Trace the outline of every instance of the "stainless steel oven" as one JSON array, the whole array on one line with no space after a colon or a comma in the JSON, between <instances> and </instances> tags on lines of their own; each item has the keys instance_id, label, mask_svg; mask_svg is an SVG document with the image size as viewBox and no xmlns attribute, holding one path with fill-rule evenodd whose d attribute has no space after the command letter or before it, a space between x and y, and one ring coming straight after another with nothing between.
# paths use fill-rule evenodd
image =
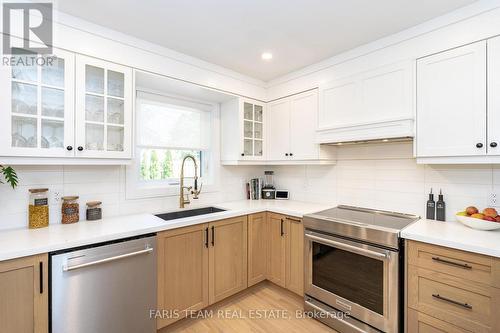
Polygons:
<instances>
[{"instance_id":1,"label":"stainless steel oven","mask_svg":"<svg viewBox=\"0 0 500 333\"><path fill-rule=\"evenodd\" d=\"M306 231L305 235L306 243L306 270L305 293L348 314L385 332L397 332L399 256L397 252L368 245L312 231Z\"/></svg>"},{"instance_id":2,"label":"stainless steel oven","mask_svg":"<svg viewBox=\"0 0 500 333\"><path fill-rule=\"evenodd\" d=\"M318 318L342 333L357 332L386 332L391 333L400 331L402 317L401 312L400 291L402 260L402 248L399 241L399 230L392 234L388 225L372 225L377 221L381 221L382 213L391 215L392 221L388 224L398 221L405 225L419 217L408 215L377 211L344 206L340 206L335 209L304 217L305 233L305 308L317 312L341 312L345 315L332 318ZM375 218L372 214L379 214Z\"/></svg>"}]
</instances>

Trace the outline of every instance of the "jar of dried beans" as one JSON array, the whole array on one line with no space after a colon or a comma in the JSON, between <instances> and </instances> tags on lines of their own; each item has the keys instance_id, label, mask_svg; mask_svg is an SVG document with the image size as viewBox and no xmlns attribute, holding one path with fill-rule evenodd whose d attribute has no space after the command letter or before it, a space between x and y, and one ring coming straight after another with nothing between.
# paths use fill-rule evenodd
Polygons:
<instances>
[{"instance_id":1,"label":"jar of dried beans","mask_svg":"<svg viewBox=\"0 0 500 333\"><path fill-rule=\"evenodd\" d=\"M78 201L79 197L77 196L64 196L66 197L62 197L63 202L62 203L62 223L65 224L75 223L79 221L79 205Z\"/></svg>"},{"instance_id":2,"label":"jar of dried beans","mask_svg":"<svg viewBox=\"0 0 500 333\"><path fill-rule=\"evenodd\" d=\"M49 217L48 194L48 188L41 188L39 189L30 189L29 204L29 227L30 229L46 227L49 225Z\"/></svg>"}]
</instances>

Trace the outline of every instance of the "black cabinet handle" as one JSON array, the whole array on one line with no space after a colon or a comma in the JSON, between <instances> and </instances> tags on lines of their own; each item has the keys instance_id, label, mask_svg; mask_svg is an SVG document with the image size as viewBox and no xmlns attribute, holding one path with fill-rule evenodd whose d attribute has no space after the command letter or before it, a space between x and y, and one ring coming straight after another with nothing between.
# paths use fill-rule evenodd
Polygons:
<instances>
[{"instance_id":1,"label":"black cabinet handle","mask_svg":"<svg viewBox=\"0 0 500 333\"><path fill-rule=\"evenodd\" d=\"M43 262L39 262L39 281L40 285L39 286L39 290L40 294L43 294L43 283L44 285L43 276Z\"/></svg>"},{"instance_id":2,"label":"black cabinet handle","mask_svg":"<svg viewBox=\"0 0 500 333\"><path fill-rule=\"evenodd\" d=\"M445 301L452 304L463 307L467 309L472 309L472 305L468 304L469 303L464 303L456 301L440 295L438 294L432 294L432 298L433 297L440 300Z\"/></svg>"},{"instance_id":3,"label":"black cabinet handle","mask_svg":"<svg viewBox=\"0 0 500 333\"><path fill-rule=\"evenodd\" d=\"M77 150L78 148L78 151L83 151L84 148L82 146L78 146Z\"/></svg>"},{"instance_id":4,"label":"black cabinet handle","mask_svg":"<svg viewBox=\"0 0 500 333\"><path fill-rule=\"evenodd\" d=\"M215 244L215 228L213 225L211 228L212 235L212 239L211 243L213 247Z\"/></svg>"},{"instance_id":5,"label":"black cabinet handle","mask_svg":"<svg viewBox=\"0 0 500 333\"><path fill-rule=\"evenodd\" d=\"M205 232L205 237L206 235L205 242L205 247L208 248L209 246L209 229L210 228L206 227Z\"/></svg>"},{"instance_id":6,"label":"black cabinet handle","mask_svg":"<svg viewBox=\"0 0 500 333\"><path fill-rule=\"evenodd\" d=\"M242 153L241 152L241 156L244 156L246 154Z\"/></svg>"},{"instance_id":7,"label":"black cabinet handle","mask_svg":"<svg viewBox=\"0 0 500 333\"><path fill-rule=\"evenodd\" d=\"M497 147L497 142L491 142L490 145L490 147L494 148Z\"/></svg>"},{"instance_id":8,"label":"black cabinet handle","mask_svg":"<svg viewBox=\"0 0 500 333\"><path fill-rule=\"evenodd\" d=\"M284 234L284 223L283 219L281 219L280 224L280 233L282 237Z\"/></svg>"},{"instance_id":9,"label":"black cabinet handle","mask_svg":"<svg viewBox=\"0 0 500 333\"><path fill-rule=\"evenodd\" d=\"M72 146L68 146L65 148L69 151L72 151L73 149L73 147Z\"/></svg>"},{"instance_id":10,"label":"black cabinet handle","mask_svg":"<svg viewBox=\"0 0 500 333\"><path fill-rule=\"evenodd\" d=\"M293 156L293 153L290 153L290 156Z\"/></svg>"},{"instance_id":11,"label":"black cabinet handle","mask_svg":"<svg viewBox=\"0 0 500 333\"><path fill-rule=\"evenodd\" d=\"M483 146L483 144L481 143L477 143L476 146L478 148L482 148Z\"/></svg>"},{"instance_id":12,"label":"black cabinet handle","mask_svg":"<svg viewBox=\"0 0 500 333\"><path fill-rule=\"evenodd\" d=\"M289 156L289 154L287 153L285 153L285 156Z\"/></svg>"}]
</instances>

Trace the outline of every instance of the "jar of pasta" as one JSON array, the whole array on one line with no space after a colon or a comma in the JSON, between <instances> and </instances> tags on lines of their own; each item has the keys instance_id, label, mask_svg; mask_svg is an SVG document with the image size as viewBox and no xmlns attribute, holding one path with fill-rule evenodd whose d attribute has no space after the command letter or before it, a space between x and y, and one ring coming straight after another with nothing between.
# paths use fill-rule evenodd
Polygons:
<instances>
[{"instance_id":1,"label":"jar of pasta","mask_svg":"<svg viewBox=\"0 0 500 333\"><path fill-rule=\"evenodd\" d=\"M62 203L62 208L61 212L62 216L62 223L65 224L75 223L79 221L79 203L78 201L79 197L77 196L64 196L66 197L62 197L63 202Z\"/></svg>"},{"instance_id":2,"label":"jar of pasta","mask_svg":"<svg viewBox=\"0 0 500 333\"><path fill-rule=\"evenodd\" d=\"M48 194L48 188L41 188L39 189L30 189L29 204L29 212L28 216L29 220L29 227L30 229L46 227L49 225L49 217Z\"/></svg>"}]
</instances>

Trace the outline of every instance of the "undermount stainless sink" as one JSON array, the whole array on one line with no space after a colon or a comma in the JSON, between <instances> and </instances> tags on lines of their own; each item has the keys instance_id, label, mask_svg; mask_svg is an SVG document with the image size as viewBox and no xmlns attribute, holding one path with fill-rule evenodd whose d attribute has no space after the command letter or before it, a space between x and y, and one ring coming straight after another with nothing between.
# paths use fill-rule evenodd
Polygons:
<instances>
[{"instance_id":1,"label":"undermount stainless sink","mask_svg":"<svg viewBox=\"0 0 500 333\"><path fill-rule=\"evenodd\" d=\"M222 209L214 207L203 207L205 208L201 208L186 210L172 212L160 214L158 214L154 215L166 221L171 220L178 219L188 217L203 215L226 211Z\"/></svg>"}]
</instances>

